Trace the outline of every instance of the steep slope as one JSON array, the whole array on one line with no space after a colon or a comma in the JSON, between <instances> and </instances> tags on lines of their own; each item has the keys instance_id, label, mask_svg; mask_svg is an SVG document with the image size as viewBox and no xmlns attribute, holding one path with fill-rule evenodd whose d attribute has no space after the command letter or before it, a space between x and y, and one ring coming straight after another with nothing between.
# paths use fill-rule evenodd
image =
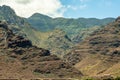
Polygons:
<instances>
[{"instance_id":1,"label":"steep slope","mask_svg":"<svg viewBox=\"0 0 120 80\"><path fill-rule=\"evenodd\" d=\"M30 33L34 33L32 32L36 30L32 28L30 24L25 20L27 19L17 16L16 14L12 8L8 6L4 5L2 6L0 6L0 20L4 20L8 22L10 24L9 28L11 28L15 34L23 36L28 38L34 43L32 44L36 44L40 40L33 34Z\"/></svg>"},{"instance_id":2,"label":"steep slope","mask_svg":"<svg viewBox=\"0 0 120 80\"><path fill-rule=\"evenodd\" d=\"M106 75L104 74L115 76L119 76L120 74L120 66L119 68L120 62L120 43L119 45L120 41L120 17L118 17L115 21L107 25L102 29L96 31L91 34L90 37L86 38L84 41L79 44L77 45L79 46L74 47L73 51L72 51L68 54L65 56L66 61L72 64L74 64L75 67L80 70L86 75L90 76L99 75Z\"/></svg>"},{"instance_id":3,"label":"steep slope","mask_svg":"<svg viewBox=\"0 0 120 80\"><path fill-rule=\"evenodd\" d=\"M9 30L6 22L4 22L0 21L0 79L16 79L14 78L21 79L25 79L42 78L46 77L49 78L76 78L82 76L81 72L80 72L73 67L71 67L68 63L64 62L57 57L58 56L52 55L51 55L49 51L32 45L31 41L28 41L30 40L23 38L25 37L15 35L10 29Z\"/></svg>"},{"instance_id":4,"label":"steep slope","mask_svg":"<svg viewBox=\"0 0 120 80\"><path fill-rule=\"evenodd\" d=\"M50 30L50 32L42 33L43 32L39 33L40 32L36 33L35 31L35 35L38 36L39 40L40 38L40 43L41 45L39 46L43 46L42 47L49 50L54 54L59 55L57 56L61 57L67 53L71 48L73 46L74 46L72 42L68 37L64 31L60 29L56 29L51 32Z\"/></svg>"}]
</instances>

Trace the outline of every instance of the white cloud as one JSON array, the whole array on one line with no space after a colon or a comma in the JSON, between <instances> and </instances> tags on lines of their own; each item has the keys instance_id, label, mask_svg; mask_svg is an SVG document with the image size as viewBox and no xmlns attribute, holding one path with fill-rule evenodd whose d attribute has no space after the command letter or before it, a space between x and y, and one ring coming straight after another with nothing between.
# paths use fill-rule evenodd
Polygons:
<instances>
[{"instance_id":1,"label":"white cloud","mask_svg":"<svg viewBox=\"0 0 120 80\"><path fill-rule=\"evenodd\" d=\"M23 4L27 4L33 0L15 0L15 2Z\"/></svg>"},{"instance_id":2,"label":"white cloud","mask_svg":"<svg viewBox=\"0 0 120 80\"><path fill-rule=\"evenodd\" d=\"M38 13L39 13L51 16L52 17L62 17L64 12L64 10L61 10L64 8L62 4L61 5L60 0L0 0L0 5L6 5L11 6L11 9L12 7L15 11L17 15L24 17L28 17L32 15L32 14L37 12Z\"/></svg>"}]
</instances>

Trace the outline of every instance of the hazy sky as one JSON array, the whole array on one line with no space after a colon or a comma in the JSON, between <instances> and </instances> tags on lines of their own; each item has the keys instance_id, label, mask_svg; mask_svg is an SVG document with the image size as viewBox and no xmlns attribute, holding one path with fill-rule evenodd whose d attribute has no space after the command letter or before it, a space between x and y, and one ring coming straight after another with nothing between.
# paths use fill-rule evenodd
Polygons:
<instances>
[{"instance_id":1,"label":"hazy sky","mask_svg":"<svg viewBox=\"0 0 120 80\"><path fill-rule=\"evenodd\" d=\"M120 15L120 0L0 0L0 5L7 5L12 7L10 8L13 8L17 14L18 15L24 17L28 17L32 15L32 14L37 12L38 13L44 14L52 17L62 17L75 18L84 17L88 18L93 17L99 18L112 17L116 17Z\"/></svg>"}]
</instances>

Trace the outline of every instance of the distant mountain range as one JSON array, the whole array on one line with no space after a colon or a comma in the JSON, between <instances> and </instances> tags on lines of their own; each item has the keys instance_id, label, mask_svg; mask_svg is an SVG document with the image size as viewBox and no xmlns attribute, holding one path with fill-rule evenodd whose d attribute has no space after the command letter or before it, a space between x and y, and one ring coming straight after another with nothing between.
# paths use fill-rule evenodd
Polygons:
<instances>
[{"instance_id":1,"label":"distant mountain range","mask_svg":"<svg viewBox=\"0 0 120 80\"><path fill-rule=\"evenodd\" d=\"M32 78L41 78L39 77L46 78L76 78L74 79L88 78L90 77L95 79L96 80L114 80L115 77L120 76L120 16L116 19L112 18L99 19L93 18L80 18L76 19L58 18L53 18L37 13L33 14L30 18L25 18L17 16L13 9L8 6L4 5L0 7L0 65L1 63L0 70L0 78L5 78L7 77L12 79L15 78L19 78L19 79L23 78L27 79ZM85 80L93 80L91 79L82 79ZM115 80L119 80L120 79L115 79Z\"/></svg>"},{"instance_id":2,"label":"distant mountain range","mask_svg":"<svg viewBox=\"0 0 120 80\"><path fill-rule=\"evenodd\" d=\"M0 7L0 20L5 20L12 26L8 27L11 28L15 34L21 35L25 37L26 37L31 40L33 44L39 47L41 47L50 50L51 52L60 56L65 54L75 45L72 45L80 42L85 39L84 38L88 37L91 33L100 28L101 28L101 26L113 21L115 19L113 18L108 18L102 19L90 18L86 19L88 18L69 19L63 18L52 18L45 15L44 15L37 13L34 14L30 17L26 19L27 18L23 18L16 15L13 9L12 9L8 6L3 5L3 6Z\"/></svg>"},{"instance_id":3,"label":"distant mountain range","mask_svg":"<svg viewBox=\"0 0 120 80\"><path fill-rule=\"evenodd\" d=\"M43 32L51 31L57 28L60 29L61 29L66 32L66 33L71 40L73 40L73 42L79 42L83 39L85 39L82 37L85 37L90 32L94 31L94 29L107 24L115 20L114 18L96 19L98 18L82 18L74 19L70 18L72 19L62 18L52 18L48 16L37 13L33 14L32 16L27 19L30 24L36 29ZM93 29L93 30L90 29L94 28ZM82 32L83 30L84 32L84 33ZM79 34L79 39L78 37ZM81 34L82 36L80 36Z\"/></svg>"},{"instance_id":4,"label":"distant mountain range","mask_svg":"<svg viewBox=\"0 0 120 80\"><path fill-rule=\"evenodd\" d=\"M35 28L38 30L43 31L48 31L52 30L56 28L60 28L64 30L65 27L70 28L74 26L74 28L87 28L95 26L98 26L105 25L115 20L114 18L107 18L103 19L91 18L80 18L76 19L68 18L61 18L63 17L59 18L52 18L48 16L38 13L33 14L31 17L28 18L28 22Z\"/></svg>"}]
</instances>

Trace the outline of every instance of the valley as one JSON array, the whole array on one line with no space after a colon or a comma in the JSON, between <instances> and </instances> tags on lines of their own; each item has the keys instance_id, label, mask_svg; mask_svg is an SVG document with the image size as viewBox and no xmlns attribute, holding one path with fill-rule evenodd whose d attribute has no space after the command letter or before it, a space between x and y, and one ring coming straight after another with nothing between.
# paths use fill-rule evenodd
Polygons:
<instances>
[{"instance_id":1,"label":"valley","mask_svg":"<svg viewBox=\"0 0 120 80\"><path fill-rule=\"evenodd\" d=\"M120 74L120 21L120 17L116 18L106 18L102 19L92 18L76 18L78 19L70 18L62 18L64 17L53 18L39 13L35 13L30 17L29 18L19 17L11 7L4 5L0 7L0 79L26 79L49 78L62 79L73 80L75 79L80 80L119 80Z\"/></svg>"}]
</instances>

